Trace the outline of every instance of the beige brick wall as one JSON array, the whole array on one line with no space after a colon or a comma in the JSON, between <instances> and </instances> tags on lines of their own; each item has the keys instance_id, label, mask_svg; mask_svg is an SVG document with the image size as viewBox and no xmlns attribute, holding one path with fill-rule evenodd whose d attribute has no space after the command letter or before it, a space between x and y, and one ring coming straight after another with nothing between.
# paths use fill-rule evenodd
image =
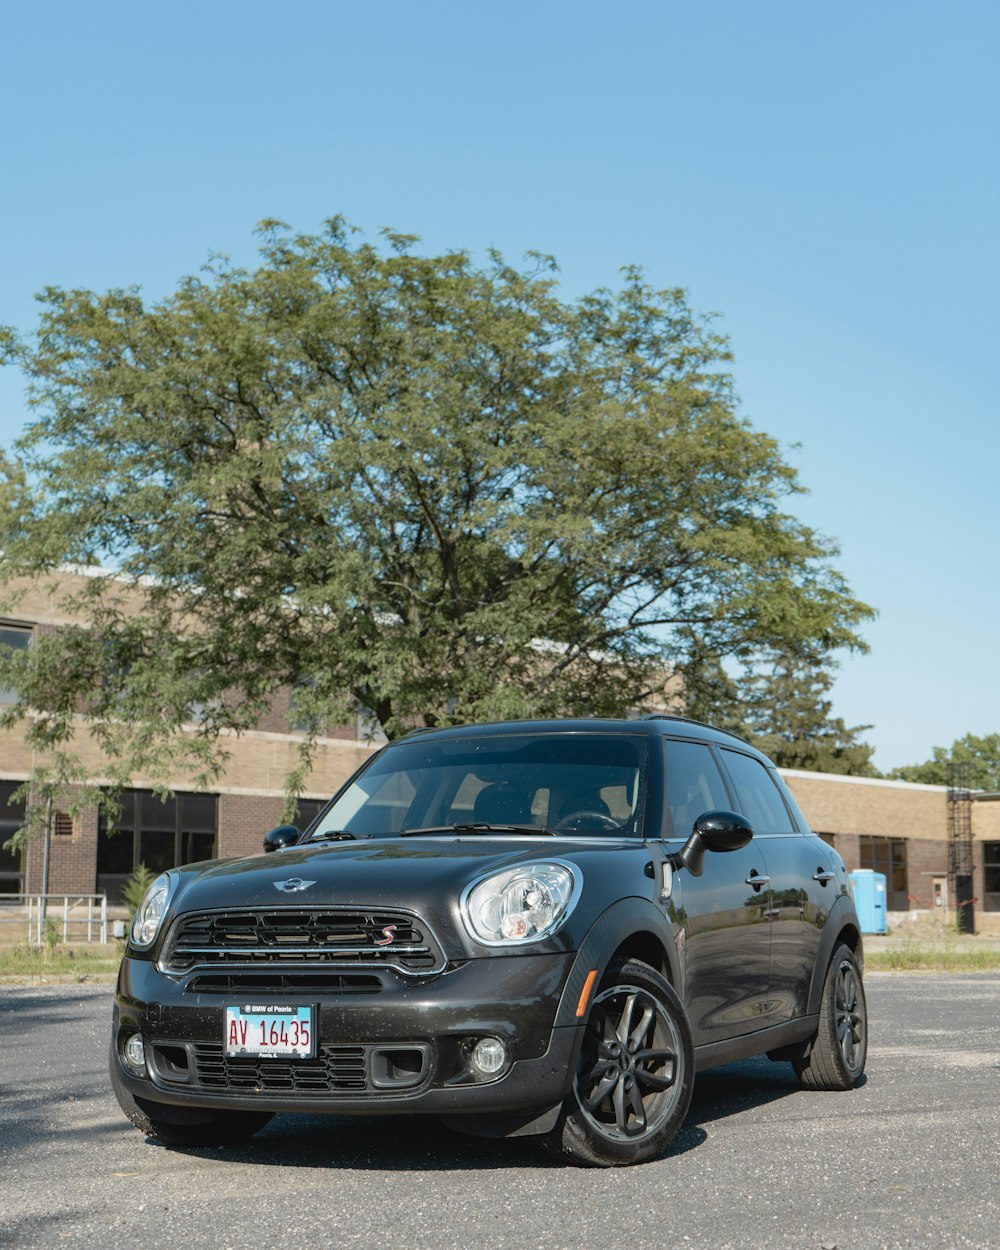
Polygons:
<instances>
[{"instance_id":1,"label":"beige brick wall","mask_svg":"<svg viewBox=\"0 0 1000 1250\"><path fill-rule=\"evenodd\" d=\"M93 893L95 886L98 826L97 809L91 807L81 811L73 819L72 834L67 836L52 836L50 843L49 872L49 893L84 894ZM27 845L25 859L25 888L27 892L41 892L44 867L44 840L36 836Z\"/></svg>"},{"instance_id":2,"label":"beige brick wall","mask_svg":"<svg viewBox=\"0 0 1000 1250\"><path fill-rule=\"evenodd\" d=\"M283 799L279 796L224 794L219 795L218 810L218 857L243 856L259 853L262 849L262 835L279 823Z\"/></svg>"},{"instance_id":3,"label":"beige brick wall","mask_svg":"<svg viewBox=\"0 0 1000 1250\"><path fill-rule=\"evenodd\" d=\"M850 778L793 770L778 770L793 793L812 829L818 832L841 833L862 833L880 836L947 840L946 791L944 787L915 785L903 782Z\"/></svg>"},{"instance_id":4,"label":"beige brick wall","mask_svg":"<svg viewBox=\"0 0 1000 1250\"><path fill-rule=\"evenodd\" d=\"M1000 841L1000 801L973 803L972 814L972 821L974 836L979 840Z\"/></svg>"},{"instance_id":5,"label":"beige brick wall","mask_svg":"<svg viewBox=\"0 0 1000 1250\"><path fill-rule=\"evenodd\" d=\"M933 909L933 877L947 877L948 857L947 843L939 840L907 839L907 877L911 908L925 910Z\"/></svg>"},{"instance_id":6,"label":"beige brick wall","mask_svg":"<svg viewBox=\"0 0 1000 1250\"><path fill-rule=\"evenodd\" d=\"M844 861L846 869L850 872L860 868L860 837L856 834L836 832L833 837L833 845ZM830 831L822 831L826 833Z\"/></svg>"},{"instance_id":7,"label":"beige brick wall","mask_svg":"<svg viewBox=\"0 0 1000 1250\"><path fill-rule=\"evenodd\" d=\"M271 732L253 731L240 736L231 735L223 738L221 745L231 756L213 789L252 793L283 793L286 778L297 764L297 736ZM376 749L367 744L341 738L323 738L316 744L314 769L306 792L312 796L326 796ZM0 730L0 759L3 763L0 775L13 780L29 775L36 757L25 742L23 729ZM96 745L85 735L76 744L78 757L98 783L107 763ZM180 773L166 779L170 788L184 791L193 789L191 777ZM133 788L153 788L162 782L163 778L138 775L131 780Z\"/></svg>"}]
</instances>

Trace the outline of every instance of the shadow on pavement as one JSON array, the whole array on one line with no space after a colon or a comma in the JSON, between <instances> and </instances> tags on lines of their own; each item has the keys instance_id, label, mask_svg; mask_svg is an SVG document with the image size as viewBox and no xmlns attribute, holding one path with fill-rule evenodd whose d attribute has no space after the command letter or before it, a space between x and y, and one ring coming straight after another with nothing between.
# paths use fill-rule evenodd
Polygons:
<instances>
[{"instance_id":1,"label":"shadow on pavement","mask_svg":"<svg viewBox=\"0 0 1000 1250\"><path fill-rule=\"evenodd\" d=\"M549 1156L529 1137L494 1140L465 1136L428 1117L402 1117L278 1116L252 1140L237 1147L173 1149L148 1140L151 1149L171 1149L187 1155L268 1167L317 1168L345 1168L396 1172L429 1171L462 1171L545 1166L560 1168L565 1165ZM798 1083L790 1066L759 1058L702 1073L697 1079L692 1105L685 1124L663 1154L664 1159L677 1157L701 1146L710 1136L704 1125L800 1093Z\"/></svg>"}]
</instances>

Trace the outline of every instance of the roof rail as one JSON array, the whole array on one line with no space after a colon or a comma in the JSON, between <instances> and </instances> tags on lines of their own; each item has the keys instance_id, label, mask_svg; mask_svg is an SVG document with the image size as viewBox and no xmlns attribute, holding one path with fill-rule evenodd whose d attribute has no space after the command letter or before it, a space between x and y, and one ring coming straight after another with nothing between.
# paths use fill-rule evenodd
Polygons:
<instances>
[{"instance_id":1,"label":"roof rail","mask_svg":"<svg viewBox=\"0 0 1000 1250\"><path fill-rule=\"evenodd\" d=\"M695 718L675 714L657 713L651 713L639 718L643 720L667 720L698 725L729 736L748 745L754 746L748 739L729 730L721 729L719 727Z\"/></svg>"}]
</instances>

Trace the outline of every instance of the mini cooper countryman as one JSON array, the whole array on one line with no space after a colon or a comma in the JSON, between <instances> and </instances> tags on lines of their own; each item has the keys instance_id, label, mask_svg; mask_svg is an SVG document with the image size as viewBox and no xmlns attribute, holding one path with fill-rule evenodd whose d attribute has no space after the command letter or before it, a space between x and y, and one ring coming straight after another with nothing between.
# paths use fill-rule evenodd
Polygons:
<instances>
[{"instance_id":1,"label":"mini cooper countryman","mask_svg":"<svg viewBox=\"0 0 1000 1250\"><path fill-rule=\"evenodd\" d=\"M680 717L519 722L416 732L373 753L304 832L287 825L267 833L262 855L183 866L157 877L136 912L118 979L110 1051L112 1087L126 1115L144 1133L177 1146L233 1142L255 1134L275 1113L429 1114L473 1135L535 1135L556 1155L579 1164L614 1166L646 1161L662 1151L686 1118L696 1071L759 1054L792 1064L803 1086L848 1091L863 1074L868 1039L860 930L841 857L812 832L770 761L739 738Z\"/></svg>"}]
</instances>

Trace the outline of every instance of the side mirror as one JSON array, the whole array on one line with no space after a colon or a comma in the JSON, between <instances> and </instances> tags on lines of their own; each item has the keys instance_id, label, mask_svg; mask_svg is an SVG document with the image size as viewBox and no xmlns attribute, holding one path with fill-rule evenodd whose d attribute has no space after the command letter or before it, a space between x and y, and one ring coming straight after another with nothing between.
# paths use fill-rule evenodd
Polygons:
<instances>
[{"instance_id":1,"label":"side mirror","mask_svg":"<svg viewBox=\"0 0 1000 1250\"><path fill-rule=\"evenodd\" d=\"M693 831L682 849L670 858L675 868L685 868L694 876L700 876L703 868L703 857L706 850L720 853L738 850L747 845L753 836L752 826L743 816L727 811L710 811L701 815L694 823Z\"/></svg>"},{"instance_id":2,"label":"side mirror","mask_svg":"<svg viewBox=\"0 0 1000 1250\"><path fill-rule=\"evenodd\" d=\"M299 841L301 834L296 825L281 825L264 834L263 845L264 852L273 852L295 844Z\"/></svg>"}]
</instances>

